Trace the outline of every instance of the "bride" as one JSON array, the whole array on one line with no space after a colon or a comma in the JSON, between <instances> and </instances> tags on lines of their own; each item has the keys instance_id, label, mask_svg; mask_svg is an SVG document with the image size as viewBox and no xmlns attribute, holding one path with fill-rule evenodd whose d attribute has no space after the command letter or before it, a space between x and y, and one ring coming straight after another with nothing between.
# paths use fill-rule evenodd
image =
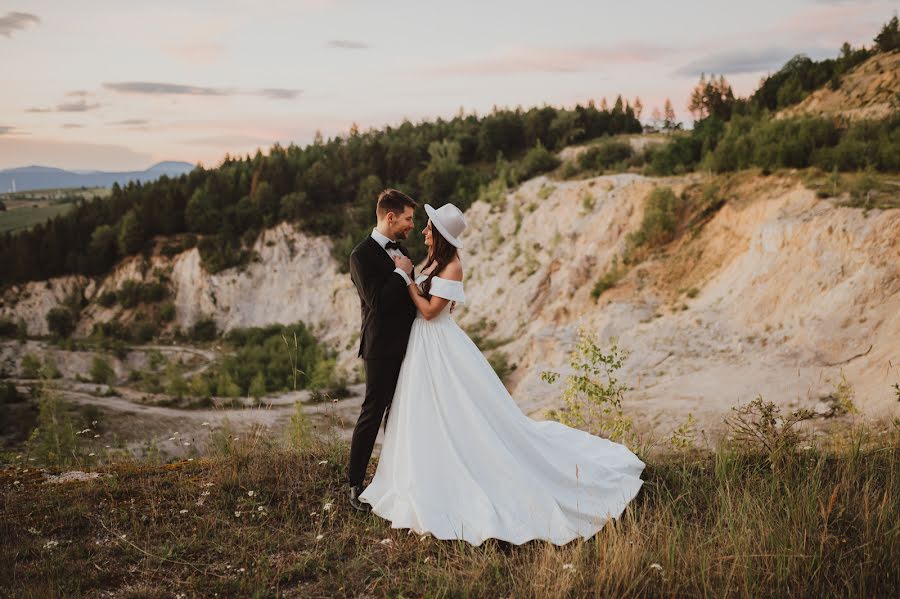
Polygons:
<instances>
[{"instance_id":1,"label":"bride","mask_svg":"<svg viewBox=\"0 0 900 599\"><path fill-rule=\"evenodd\" d=\"M540 538L558 545L595 535L609 518L618 518L643 485L640 475L646 465L625 446L552 421L535 421L523 414L478 348L450 315L450 302L464 303L463 270L457 250L463 247L459 237L466 225L462 212L450 203L438 209L424 205L430 220L423 232L429 251L425 267L407 288L418 312L412 327L386 427L381 454L373 480L358 498L391 523L393 528L407 528L443 539L462 539L477 546L490 537L517 544Z\"/></svg>"}]
</instances>

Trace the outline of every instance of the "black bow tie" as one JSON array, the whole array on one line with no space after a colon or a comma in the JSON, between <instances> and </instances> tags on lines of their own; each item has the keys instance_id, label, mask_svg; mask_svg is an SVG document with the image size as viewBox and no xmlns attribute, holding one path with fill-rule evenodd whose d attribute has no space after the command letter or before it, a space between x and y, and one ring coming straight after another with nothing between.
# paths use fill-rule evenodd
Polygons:
<instances>
[{"instance_id":1,"label":"black bow tie","mask_svg":"<svg viewBox=\"0 0 900 599\"><path fill-rule=\"evenodd\" d=\"M400 251L402 247L401 244L395 241L388 241L384 246L386 250L395 249Z\"/></svg>"}]
</instances>

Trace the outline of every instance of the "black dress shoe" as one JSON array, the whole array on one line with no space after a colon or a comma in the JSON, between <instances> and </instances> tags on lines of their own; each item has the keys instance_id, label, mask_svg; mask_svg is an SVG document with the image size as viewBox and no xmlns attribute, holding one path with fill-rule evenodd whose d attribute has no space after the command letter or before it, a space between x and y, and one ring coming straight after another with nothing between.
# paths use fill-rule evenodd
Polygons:
<instances>
[{"instance_id":1,"label":"black dress shoe","mask_svg":"<svg viewBox=\"0 0 900 599\"><path fill-rule=\"evenodd\" d=\"M350 486L350 503L352 507L358 511L366 513L371 512L371 507L370 505L359 500L359 496L361 495L365 488L363 485Z\"/></svg>"}]
</instances>

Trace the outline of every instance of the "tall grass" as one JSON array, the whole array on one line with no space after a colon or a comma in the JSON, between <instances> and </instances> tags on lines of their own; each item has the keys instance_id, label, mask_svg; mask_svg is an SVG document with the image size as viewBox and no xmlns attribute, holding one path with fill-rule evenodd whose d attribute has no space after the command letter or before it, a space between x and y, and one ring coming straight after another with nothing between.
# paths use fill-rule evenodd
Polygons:
<instances>
[{"instance_id":1,"label":"tall grass","mask_svg":"<svg viewBox=\"0 0 900 599\"><path fill-rule=\"evenodd\" d=\"M500 596L531 597L592 596L638 597L711 596L766 597L896 596L900 583L895 557L900 549L899 430L859 425L832 436L830 446L799 447L785 467L773 469L758 447L728 441L707 452L677 452L648 462L643 490L618 521L611 521L594 538L559 547L536 541L519 547L490 540L480 547L407 534L377 517L360 515L349 508L344 498L347 445L333 440L305 442L299 447L280 444L256 431L235 438L226 430L214 458L153 467L123 462L107 467L110 477L74 485L44 485L37 470L7 469L0 476L3 516L0 520L0 571L8 596L70 596L112 591L122 597L214 596Z\"/></svg>"}]
</instances>

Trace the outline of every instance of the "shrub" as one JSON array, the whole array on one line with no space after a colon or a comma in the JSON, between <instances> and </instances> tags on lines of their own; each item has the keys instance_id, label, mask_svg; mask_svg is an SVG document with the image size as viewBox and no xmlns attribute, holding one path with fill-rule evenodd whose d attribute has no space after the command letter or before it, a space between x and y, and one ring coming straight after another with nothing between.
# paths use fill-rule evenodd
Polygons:
<instances>
[{"instance_id":1,"label":"shrub","mask_svg":"<svg viewBox=\"0 0 900 599\"><path fill-rule=\"evenodd\" d=\"M33 353L24 354L20 364L20 370L22 378L33 379L40 378L41 362Z\"/></svg>"},{"instance_id":2,"label":"shrub","mask_svg":"<svg viewBox=\"0 0 900 599\"><path fill-rule=\"evenodd\" d=\"M102 306L108 308L113 306L117 301L117 295L115 291L110 291L104 293L99 296L97 302Z\"/></svg>"},{"instance_id":3,"label":"shrub","mask_svg":"<svg viewBox=\"0 0 900 599\"><path fill-rule=\"evenodd\" d=\"M38 421L37 426L31 433L28 443L28 454L41 465L63 467L70 465L81 458L81 452L78 445L76 421L65 409L64 405L57 391L47 384L43 384L40 391Z\"/></svg>"},{"instance_id":4,"label":"shrub","mask_svg":"<svg viewBox=\"0 0 900 599\"><path fill-rule=\"evenodd\" d=\"M193 341L202 342L214 341L218 335L217 326L215 320L210 317L206 317L199 320L191 327L190 336Z\"/></svg>"},{"instance_id":5,"label":"shrub","mask_svg":"<svg viewBox=\"0 0 900 599\"><path fill-rule=\"evenodd\" d=\"M604 170L610 168L631 158L634 154L633 149L628 141L614 140L606 140L598 144L591 146L579 156L579 162L583 170Z\"/></svg>"},{"instance_id":6,"label":"shrub","mask_svg":"<svg viewBox=\"0 0 900 599\"><path fill-rule=\"evenodd\" d=\"M12 319L3 317L5 318L0 318L0 337L5 337L12 338L17 336L18 330L16 323L12 321Z\"/></svg>"},{"instance_id":7,"label":"shrub","mask_svg":"<svg viewBox=\"0 0 900 599\"><path fill-rule=\"evenodd\" d=\"M645 202L644 213L640 229L628 235L629 243L635 246L643 246L658 247L672 240L675 233L678 214L681 207L681 203L670 187L655 187Z\"/></svg>"},{"instance_id":8,"label":"shrub","mask_svg":"<svg viewBox=\"0 0 900 599\"><path fill-rule=\"evenodd\" d=\"M622 409L622 400L629 387L616 378L616 371L621 368L627 355L613 342L608 353L604 353L594 334L582 329L579 333L579 339L570 359L570 364L573 374L566 376L563 394L564 408L560 411L551 412L551 416L564 424L578 428L602 437L623 440L633 434L633 425L630 419L624 416ZM542 379L551 384L556 382L560 375L551 371L541 372Z\"/></svg>"},{"instance_id":9,"label":"shrub","mask_svg":"<svg viewBox=\"0 0 900 599\"><path fill-rule=\"evenodd\" d=\"M24 401L24 397L18 391L15 384L10 381L6 381L0 385L0 405L20 402Z\"/></svg>"},{"instance_id":10,"label":"shrub","mask_svg":"<svg viewBox=\"0 0 900 599\"><path fill-rule=\"evenodd\" d=\"M101 356L97 355L93 356L90 371L90 378L92 382L100 384L112 384L115 378L115 372L106 359Z\"/></svg>"},{"instance_id":11,"label":"shrub","mask_svg":"<svg viewBox=\"0 0 900 599\"><path fill-rule=\"evenodd\" d=\"M797 428L798 423L814 418L814 413L806 409L795 410L785 417L780 414L781 409L772 402L765 402L760 395L747 404L731 408L735 414L725 419L729 429L729 439L753 451L761 452L773 468L784 465L795 453L797 447L803 438Z\"/></svg>"},{"instance_id":12,"label":"shrub","mask_svg":"<svg viewBox=\"0 0 900 599\"><path fill-rule=\"evenodd\" d=\"M516 170L517 180L521 181L529 179L535 176L555 169L560 165L560 161L557 156L548 150L538 141L535 147L529 150L520 161Z\"/></svg>"},{"instance_id":13,"label":"shrub","mask_svg":"<svg viewBox=\"0 0 900 599\"><path fill-rule=\"evenodd\" d=\"M159 314L159 320L164 323L170 322L174 319L176 315L176 311L174 303L170 302L166 302L160 307Z\"/></svg>"},{"instance_id":14,"label":"shrub","mask_svg":"<svg viewBox=\"0 0 900 599\"><path fill-rule=\"evenodd\" d=\"M607 290L613 288L621 279L625 273L618 265L618 256L616 256L608 271L598 279L591 291L591 295L596 301Z\"/></svg>"},{"instance_id":15,"label":"shrub","mask_svg":"<svg viewBox=\"0 0 900 599\"><path fill-rule=\"evenodd\" d=\"M68 338L74 330L75 326L74 314L69 309L62 307L54 307L47 313L46 318L49 330L52 335L58 338Z\"/></svg>"}]
</instances>

